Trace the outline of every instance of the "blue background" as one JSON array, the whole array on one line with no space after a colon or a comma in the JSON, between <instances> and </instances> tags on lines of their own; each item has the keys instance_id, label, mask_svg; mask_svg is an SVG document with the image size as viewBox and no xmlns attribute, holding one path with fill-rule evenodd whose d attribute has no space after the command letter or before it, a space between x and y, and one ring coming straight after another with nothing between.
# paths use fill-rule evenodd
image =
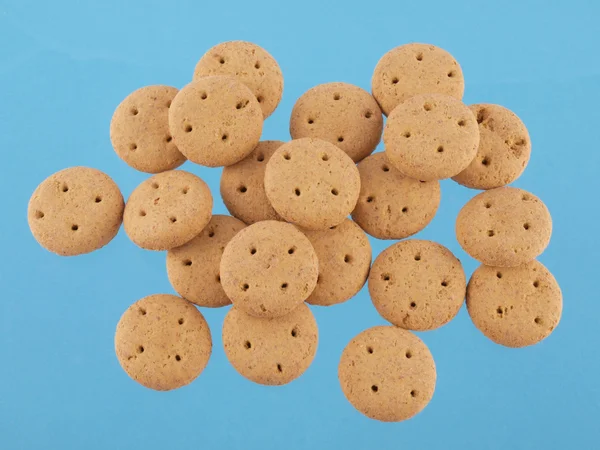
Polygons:
<instances>
[{"instance_id":1,"label":"blue background","mask_svg":"<svg viewBox=\"0 0 600 450\"><path fill-rule=\"evenodd\" d=\"M0 180L2 184L0 239L0 449L334 449L522 449L599 448L600 426L598 254L600 250L598 233L600 64L597 1L381 1L377 2L305 0L292 5L274 1L150 1L0 0ZM251 40L265 47L279 61L285 76L285 95L276 113L266 121L263 138L288 140L288 117L295 100L311 86L329 81L345 81L370 89L370 77L379 58L392 47L412 41L432 43L449 50L460 61L466 77L465 103L498 102L515 111L528 126L533 144L532 162L515 185L532 191L546 202L554 218L554 240L540 259L555 274L564 292L564 311L561 324L545 342L530 348L512 350L490 343L472 326L464 307L456 319L440 330L420 334L435 356L439 376L436 393L430 405L412 421L396 424L377 423L362 416L347 403L337 383L337 364L344 345L362 329L381 323L365 291L348 303L335 307L314 309L320 328L320 345L314 364L301 378L287 386L272 388L255 385L240 377L226 361L219 333L225 310L204 311L214 333L214 352L206 371L190 386L168 393L152 392L132 382L120 368L113 351L113 332L120 315L133 302L146 295L172 291L165 272L165 254L138 250L122 232L106 249L79 258L61 258L44 251L33 239L26 224L26 203L38 183L54 172L74 164L96 167L115 177L126 198L146 176L126 166L111 149L108 130L112 111L127 94L143 85L163 83L181 87L191 79L195 63L212 44L235 39ZM477 192L443 181L442 205L434 221L419 237L439 241L457 253L469 275L477 264L460 250L454 236L454 220L461 206ZM202 176L217 194L220 170L203 168L187 163L182 167ZM373 241L375 254L391 243ZM217 195L214 213L226 211Z\"/></svg>"}]
</instances>

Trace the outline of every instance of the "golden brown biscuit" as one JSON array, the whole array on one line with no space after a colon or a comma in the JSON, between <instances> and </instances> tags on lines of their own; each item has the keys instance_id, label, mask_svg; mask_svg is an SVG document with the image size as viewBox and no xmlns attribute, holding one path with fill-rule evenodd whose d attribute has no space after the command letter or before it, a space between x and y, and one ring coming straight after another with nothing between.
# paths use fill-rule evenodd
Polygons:
<instances>
[{"instance_id":1,"label":"golden brown biscuit","mask_svg":"<svg viewBox=\"0 0 600 450\"><path fill-rule=\"evenodd\" d=\"M304 138L289 142L279 147L268 162L265 174L265 187L267 196L272 205L281 217L306 229L326 229L340 224L352 211L356 204L360 189L360 177L358 170L350 157L333 144L319 139Z\"/></svg>"},{"instance_id":2,"label":"golden brown biscuit","mask_svg":"<svg viewBox=\"0 0 600 450\"><path fill-rule=\"evenodd\" d=\"M479 131L476 119L470 109L459 100L440 94L425 94L410 98L397 107L389 116L384 132L384 139L386 154L391 163L403 174L415 179L428 181L448 178L456 175L465 169L476 156L479 143Z\"/></svg>"},{"instance_id":3,"label":"golden brown biscuit","mask_svg":"<svg viewBox=\"0 0 600 450\"><path fill-rule=\"evenodd\" d=\"M389 163L385 153L376 153L366 158L357 165L361 179L361 187L359 199L351 216L365 232L379 239L402 239L412 235L422 230L429 224L436 214L440 201L440 185L438 181L419 181L403 175Z\"/></svg>"},{"instance_id":4,"label":"golden brown biscuit","mask_svg":"<svg viewBox=\"0 0 600 450\"><path fill-rule=\"evenodd\" d=\"M490 189L504 186L513 182L522 174L529 161L531 150L531 141L526 127L513 112L499 105L487 104L477 104L469 107L475 116L479 125L480 139L477 155L467 168L453 178L453 180L464 186L476 189Z\"/></svg>"},{"instance_id":5,"label":"golden brown biscuit","mask_svg":"<svg viewBox=\"0 0 600 450\"><path fill-rule=\"evenodd\" d=\"M408 419L420 412L430 401L434 393L436 381L436 370L433 358L428 348L419 338L409 331L391 326L376 326L362 332L352 339L344 350L339 364L338 375L343 392L349 402L361 413L373 419L388 422L396 422Z\"/></svg>"},{"instance_id":6,"label":"golden brown biscuit","mask_svg":"<svg viewBox=\"0 0 600 450\"><path fill-rule=\"evenodd\" d=\"M311 311L305 304L301 304L289 314L275 318L259 318L249 315L235 307L228 312L224 320L222 336L226 356L232 365L240 375L256 383L267 385L282 385L288 383L297 378L305 372L312 362L316 353L318 342L318 331L316 322Z\"/></svg>"},{"instance_id":7,"label":"golden brown biscuit","mask_svg":"<svg viewBox=\"0 0 600 450\"><path fill-rule=\"evenodd\" d=\"M260 106L251 91L242 83L231 77L215 76L197 79L180 90L173 100L169 113L169 127L179 149L190 161L209 167L225 166L233 164L241 160L251 153L258 143L262 132L263 120Z\"/></svg>"},{"instance_id":8,"label":"golden brown biscuit","mask_svg":"<svg viewBox=\"0 0 600 450\"><path fill-rule=\"evenodd\" d=\"M253 223L265 220L281 220L269 201L266 195L264 184L264 176L267 163L273 154L284 142L278 141L261 141L253 152L240 162L224 168L222 174L220 184L220 191L224 203L230 213L247 224Z\"/></svg>"},{"instance_id":9,"label":"golden brown biscuit","mask_svg":"<svg viewBox=\"0 0 600 450\"><path fill-rule=\"evenodd\" d=\"M212 213L212 197L209 189L205 182L191 173L179 170L174 170L155 175L143 182L133 191L126 204L124 215L124 227L128 236L137 245L148 250L168 250L182 245L190 241L201 232L211 219Z\"/></svg>"},{"instance_id":10,"label":"golden brown biscuit","mask_svg":"<svg viewBox=\"0 0 600 450\"><path fill-rule=\"evenodd\" d=\"M124 200L118 187L109 176L95 169L83 167L72 167L55 173L42 182L33 193L28 206L28 223L34 237L41 246L54 253L64 256L73 256L91 252L109 243L117 234L123 218Z\"/></svg>"},{"instance_id":11,"label":"golden brown biscuit","mask_svg":"<svg viewBox=\"0 0 600 450\"><path fill-rule=\"evenodd\" d=\"M281 100L283 89L283 76L276 60L263 48L253 43L241 41L230 41L213 46L200 60L195 68L194 81L202 77L216 75L227 75L234 76L252 91L260 105L265 118L271 115Z\"/></svg>"},{"instance_id":12,"label":"golden brown biscuit","mask_svg":"<svg viewBox=\"0 0 600 450\"><path fill-rule=\"evenodd\" d=\"M307 237L291 224L274 221L265 221L255 223L240 231L227 245L223 254L220 266L221 282L224 290L235 306L246 313L258 317L278 317L289 313L305 300L315 288L318 275L318 259L314 249Z\"/></svg>"},{"instance_id":13,"label":"golden brown biscuit","mask_svg":"<svg viewBox=\"0 0 600 450\"><path fill-rule=\"evenodd\" d=\"M510 347L522 347L536 344L550 335L559 323L562 310L562 294L560 288L552 274L539 261L532 261L521 266L508 268L481 266L473 273L467 289L467 309L476 327L486 336L496 343Z\"/></svg>"},{"instance_id":14,"label":"golden brown biscuit","mask_svg":"<svg viewBox=\"0 0 600 450\"><path fill-rule=\"evenodd\" d=\"M220 263L222 254L227 243L240 231L245 227L244 223L232 217L223 215L214 215L201 233L183 246L172 249L167 254L167 271L169 279L174 289L183 297L199 306L208 307L218 307L225 306L231 303L221 286L220 273Z\"/></svg>"},{"instance_id":15,"label":"golden brown biscuit","mask_svg":"<svg viewBox=\"0 0 600 450\"><path fill-rule=\"evenodd\" d=\"M171 103L178 91L176 88L162 85L144 87L135 91L125 98L115 111L110 126L110 137L114 149L121 159L136 170L149 173L157 173L177 168L187 160L176 147L169 129L168 116Z\"/></svg>"},{"instance_id":16,"label":"golden brown biscuit","mask_svg":"<svg viewBox=\"0 0 600 450\"><path fill-rule=\"evenodd\" d=\"M377 103L369 93L358 87L347 83L336 82L319 85L311 89L301 96L293 107L290 123L290 133L293 139L310 137L322 139L336 145L352 158L356 163L373 152L381 139L383 124L383 119L381 111Z\"/></svg>"},{"instance_id":17,"label":"golden brown biscuit","mask_svg":"<svg viewBox=\"0 0 600 450\"><path fill-rule=\"evenodd\" d=\"M481 193L470 200L459 212L456 223L456 234L458 242L469 255L486 265L505 267L514 267L533 260L543 252L549 243L552 232L552 220L548 209L540 199L527 191L510 187L503 187Z\"/></svg>"},{"instance_id":18,"label":"golden brown biscuit","mask_svg":"<svg viewBox=\"0 0 600 450\"><path fill-rule=\"evenodd\" d=\"M411 43L394 48L384 55L377 64L372 79L372 92L385 114L389 115L395 107L409 98L421 94L438 93L448 95L462 101L464 90L464 80L461 68L457 61L447 52L441 48L430 45L415 43Z\"/></svg>"},{"instance_id":19,"label":"golden brown biscuit","mask_svg":"<svg viewBox=\"0 0 600 450\"><path fill-rule=\"evenodd\" d=\"M127 309L118 323L115 336L115 348L117 357L122 367L131 378L146 387L156 390L165 391L179 388L192 382L206 367L212 350L212 342L209 327L201 313L190 303L176 296L163 294L145 297Z\"/></svg>"},{"instance_id":20,"label":"golden brown biscuit","mask_svg":"<svg viewBox=\"0 0 600 450\"><path fill-rule=\"evenodd\" d=\"M445 247L435 242L411 239L397 243L382 252L375 260L369 279L369 290L373 304L381 316L393 324L402 328L419 331L433 330L442 326L454 318L459 311L464 301L466 288L466 278L460 261Z\"/></svg>"},{"instance_id":21,"label":"golden brown biscuit","mask_svg":"<svg viewBox=\"0 0 600 450\"><path fill-rule=\"evenodd\" d=\"M328 306L344 302L348 300L358 293L365 283L369 272L371 261L371 247L367 236L353 221L346 219L340 225L332 227L326 230L316 231L306 230L305 234L313 245L319 261L319 273L316 287L306 301L312 305Z\"/></svg>"}]
</instances>

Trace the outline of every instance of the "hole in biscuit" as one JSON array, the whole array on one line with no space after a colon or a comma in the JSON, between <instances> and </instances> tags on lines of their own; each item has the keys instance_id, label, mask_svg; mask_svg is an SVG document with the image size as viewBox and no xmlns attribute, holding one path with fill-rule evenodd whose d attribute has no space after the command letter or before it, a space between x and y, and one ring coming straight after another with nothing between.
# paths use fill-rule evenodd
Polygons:
<instances>
[{"instance_id":1,"label":"hole in biscuit","mask_svg":"<svg viewBox=\"0 0 600 450\"><path fill-rule=\"evenodd\" d=\"M165 140L168 144L169 143L172 141L172 136L168 135Z\"/></svg>"},{"instance_id":2,"label":"hole in biscuit","mask_svg":"<svg viewBox=\"0 0 600 450\"><path fill-rule=\"evenodd\" d=\"M338 100L341 98L340 94L338 93L334 93L333 99L337 101Z\"/></svg>"},{"instance_id":3,"label":"hole in biscuit","mask_svg":"<svg viewBox=\"0 0 600 450\"><path fill-rule=\"evenodd\" d=\"M368 119L372 117L372 112L370 111L366 111L364 115L366 119L367 118Z\"/></svg>"},{"instance_id":4,"label":"hole in biscuit","mask_svg":"<svg viewBox=\"0 0 600 450\"><path fill-rule=\"evenodd\" d=\"M137 352L140 353L140 354L144 352L144 347L141 345L140 344L137 348Z\"/></svg>"},{"instance_id":5,"label":"hole in biscuit","mask_svg":"<svg viewBox=\"0 0 600 450\"><path fill-rule=\"evenodd\" d=\"M324 161L328 161L329 158L327 154L323 154L322 156L322 160Z\"/></svg>"},{"instance_id":6,"label":"hole in biscuit","mask_svg":"<svg viewBox=\"0 0 600 450\"><path fill-rule=\"evenodd\" d=\"M288 283L282 283L281 285L281 289L283 289L283 290L287 289L288 285Z\"/></svg>"},{"instance_id":7,"label":"hole in biscuit","mask_svg":"<svg viewBox=\"0 0 600 450\"><path fill-rule=\"evenodd\" d=\"M177 218L175 217L170 217L170 219L171 223L175 223L177 222Z\"/></svg>"},{"instance_id":8,"label":"hole in biscuit","mask_svg":"<svg viewBox=\"0 0 600 450\"><path fill-rule=\"evenodd\" d=\"M536 288L540 287L539 286L539 280L538 282L537 280L533 282L533 286Z\"/></svg>"},{"instance_id":9,"label":"hole in biscuit","mask_svg":"<svg viewBox=\"0 0 600 450\"><path fill-rule=\"evenodd\" d=\"M78 225L74 224L73 224L71 228L73 231L77 231L79 229Z\"/></svg>"},{"instance_id":10,"label":"hole in biscuit","mask_svg":"<svg viewBox=\"0 0 600 450\"><path fill-rule=\"evenodd\" d=\"M290 160L291 158L290 154L288 153L284 153L283 156L285 160Z\"/></svg>"},{"instance_id":11,"label":"hole in biscuit","mask_svg":"<svg viewBox=\"0 0 600 450\"><path fill-rule=\"evenodd\" d=\"M422 61L423 59L423 55L422 53L418 53L416 56L417 61Z\"/></svg>"},{"instance_id":12,"label":"hole in biscuit","mask_svg":"<svg viewBox=\"0 0 600 450\"><path fill-rule=\"evenodd\" d=\"M308 125L309 124L313 124L314 123L314 119L310 118L307 120Z\"/></svg>"},{"instance_id":13,"label":"hole in biscuit","mask_svg":"<svg viewBox=\"0 0 600 450\"><path fill-rule=\"evenodd\" d=\"M137 108L136 107L132 107L130 111L131 115L138 115L139 112Z\"/></svg>"},{"instance_id":14,"label":"hole in biscuit","mask_svg":"<svg viewBox=\"0 0 600 450\"><path fill-rule=\"evenodd\" d=\"M444 281L441 282L441 286L443 287L447 287L448 286L448 282L444 280Z\"/></svg>"},{"instance_id":15,"label":"hole in biscuit","mask_svg":"<svg viewBox=\"0 0 600 450\"><path fill-rule=\"evenodd\" d=\"M208 237L210 238L214 237L215 233L214 230L209 230Z\"/></svg>"},{"instance_id":16,"label":"hole in biscuit","mask_svg":"<svg viewBox=\"0 0 600 450\"><path fill-rule=\"evenodd\" d=\"M191 266L193 264L192 260L188 259L187 259L183 261L183 265L186 266Z\"/></svg>"},{"instance_id":17,"label":"hole in biscuit","mask_svg":"<svg viewBox=\"0 0 600 450\"><path fill-rule=\"evenodd\" d=\"M242 286L242 290L245 291L247 291L249 289L249 285L246 283L245 282Z\"/></svg>"},{"instance_id":18,"label":"hole in biscuit","mask_svg":"<svg viewBox=\"0 0 600 450\"><path fill-rule=\"evenodd\" d=\"M102 197L100 196L96 196L95 201L95 203L101 203L102 201Z\"/></svg>"},{"instance_id":19,"label":"hole in biscuit","mask_svg":"<svg viewBox=\"0 0 600 450\"><path fill-rule=\"evenodd\" d=\"M373 196L369 196L366 198L366 202L369 203L370 203L374 201L374 197Z\"/></svg>"},{"instance_id":20,"label":"hole in biscuit","mask_svg":"<svg viewBox=\"0 0 600 450\"><path fill-rule=\"evenodd\" d=\"M528 223L525 223L523 226L523 227L525 230L529 230L530 226Z\"/></svg>"},{"instance_id":21,"label":"hole in biscuit","mask_svg":"<svg viewBox=\"0 0 600 450\"><path fill-rule=\"evenodd\" d=\"M386 273L381 275L382 280L387 281L389 281L391 278L390 274L389 274Z\"/></svg>"},{"instance_id":22,"label":"hole in biscuit","mask_svg":"<svg viewBox=\"0 0 600 450\"><path fill-rule=\"evenodd\" d=\"M396 77L393 77L392 80L392 84L394 84L394 85L398 83L399 81L400 80Z\"/></svg>"},{"instance_id":23,"label":"hole in biscuit","mask_svg":"<svg viewBox=\"0 0 600 450\"><path fill-rule=\"evenodd\" d=\"M264 154L260 153L259 153L256 158L258 162L263 162L264 160Z\"/></svg>"},{"instance_id":24,"label":"hole in biscuit","mask_svg":"<svg viewBox=\"0 0 600 450\"><path fill-rule=\"evenodd\" d=\"M410 305L411 309L412 309L416 308L417 304L416 306L416 302L411 302Z\"/></svg>"},{"instance_id":25,"label":"hole in biscuit","mask_svg":"<svg viewBox=\"0 0 600 450\"><path fill-rule=\"evenodd\" d=\"M374 392L374 393L378 392L378 386L376 385L372 385L371 388L372 392Z\"/></svg>"},{"instance_id":26,"label":"hole in biscuit","mask_svg":"<svg viewBox=\"0 0 600 450\"><path fill-rule=\"evenodd\" d=\"M423 107L425 111L431 111L432 107L432 105L428 103L425 103Z\"/></svg>"},{"instance_id":27,"label":"hole in biscuit","mask_svg":"<svg viewBox=\"0 0 600 450\"><path fill-rule=\"evenodd\" d=\"M159 184L155 182L153 182L151 186L153 187L151 188L157 189L159 188Z\"/></svg>"},{"instance_id":28,"label":"hole in biscuit","mask_svg":"<svg viewBox=\"0 0 600 450\"><path fill-rule=\"evenodd\" d=\"M498 315L502 316L503 312L503 311L502 307L498 307L496 311Z\"/></svg>"},{"instance_id":29,"label":"hole in biscuit","mask_svg":"<svg viewBox=\"0 0 600 450\"><path fill-rule=\"evenodd\" d=\"M410 138L411 137L411 133L408 131L406 131L403 133L403 137L408 138Z\"/></svg>"},{"instance_id":30,"label":"hole in biscuit","mask_svg":"<svg viewBox=\"0 0 600 450\"><path fill-rule=\"evenodd\" d=\"M295 190L295 194L296 196L300 196L301 194L300 189L296 188Z\"/></svg>"},{"instance_id":31,"label":"hole in biscuit","mask_svg":"<svg viewBox=\"0 0 600 450\"><path fill-rule=\"evenodd\" d=\"M37 219L41 219L45 216L43 212L38 210L38 211L35 212L35 216Z\"/></svg>"},{"instance_id":32,"label":"hole in biscuit","mask_svg":"<svg viewBox=\"0 0 600 450\"><path fill-rule=\"evenodd\" d=\"M466 121L464 120L459 120L458 122L458 126L463 127L466 125Z\"/></svg>"},{"instance_id":33,"label":"hole in biscuit","mask_svg":"<svg viewBox=\"0 0 600 450\"><path fill-rule=\"evenodd\" d=\"M180 359L182 359L180 355L176 355L175 358L177 362L178 360L178 362L182 360Z\"/></svg>"},{"instance_id":34,"label":"hole in biscuit","mask_svg":"<svg viewBox=\"0 0 600 450\"><path fill-rule=\"evenodd\" d=\"M133 143L131 143L129 147L131 151L133 151L137 150L138 146L137 148L137 144Z\"/></svg>"},{"instance_id":35,"label":"hole in biscuit","mask_svg":"<svg viewBox=\"0 0 600 450\"><path fill-rule=\"evenodd\" d=\"M236 109L239 110L245 107L247 103L239 102L236 105Z\"/></svg>"},{"instance_id":36,"label":"hole in biscuit","mask_svg":"<svg viewBox=\"0 0 600 450\"><path fill-rule=\"evenodd\" d=\"M415 390L411 390L410 393L411 397L415 398L416 397L418 396L418 392Z\"/></svg>"},{"instance_id":37,"label":"hole in biscuit","mask_svg":"<svg viewBox=\"0 0 600 450\"><path fill-rule=\"evenodd\" d=\"M336 189L334 187L331 191L331 193L335 196L337 196L339 193L340 192Z\"/></svg>"},{"instance_id":38,"label":"hole in biscuit","mask_svg":"<svg viewBox=\"0 0 600 450\"><path fill-rule=\"evenodd\" d=\"M408 207L403 207L401 211L404 213L408 212Z\"/></svg>"},{"instance_id":39,"label":"hole in biscuit","mask_svg":"<svg viewBox=\"0 0 600 450\"><path fill-rule=\"evenodd\" d=\"M221 64L224 64L225 63L225 59L221 57L219 60L220 65Z\"/></svg>"},{"instance_id":40,"label":"hole in biscuit","mask_svg":"<svg viewBox=\"0 0 600 450\"><path fill-rule=\"evenodd\" d=\"M490 162L488 158L486 157L481 161L482 165L487 166L485 167L489 166Z\"/></svg>"},{"instance_id":41,"label":"hole in biscuit","mask_svg":"<svg viewBox=\"0 0 600 450\"><path fill-rule=\"evenodd\" d=\"M387 165L383 165L385 166L382 166L382 171L387 172L389 172L390 169L389 168Z\"/></svg>"},{"instance_id":42,"label":"hole in biscuit","mask_svg":"<svg viewBox=\"0 0 600 450\"><path fill-rule=\"evenodd\" d=\"M141 316L142 315L146 315L147 313L146 309L144 308L139 308L139 310L138 310Z\"/></svg>"},{"instance_id":43,"label":"hole in biscuit","mask_svg":"<svg viewBox=\"0 0 600 450\"><path fill-rule=\"evenodd\" d=\"M522 200L524 201L528 201L530 198L527 194L523 194L522 196Z\"/></svg>"},{"instance_id":44,"label":"hole in biscuit","mask_svg":"<svg viewBox=\"0 0 600 450\"><path fill-rule=\"evenodd\" d=\"M223 140L221 141L226 141L228 139L228 135L227 134L223 134L221 138Z\"/></svg>"},{"instance_id":45,"label":"hole in biscuit","mask_svg":"<svg viewBox=\"0 0 600 450\"><path fill-rule=\"evenodd\" d=\"M220 275L217 275L216 278L215 277L217 283L220 283L221 282L221 278Z\"/></svg>"},{"instance_id":46,"label":"hole in biscuit","mask_svg":"<svg viewBox=\"0 0 600 450\"><path fill-rule=\"evenodd\" d=\"M339 142L343 142L344 140L345 139L341 136L339 137L338 137L337 141Z\"/></svg>"},{"instance_id":47,"label":"hole in biscuit","mask_svg":"<svg viewBox=\"0 0 600 450\"><path fill-rule=\"evenodd\" d=\"M371 346L369 346L367 347L367 351L369 354L373 354L374 350Z\"/></svg>"},{"instance_id":48,"label":"hole in biscuit","mask_svg":"<svg viewBox=\"0 0 600 450\"><path fill-rule=\"evenodd\" d=\"M444 147L440 145L439 147L438 145L437 152L439 153L443 153L444 151Z\"/></svg>"},{"instance_id":49,"label":"hole in biscuit","mask_svg":"<svg viewBox=\"0 0 600 450\"><path fill-rule=\"evenodd\" d=\"M145 217L146 216L146 212L143 210L141 210L139 214L141 217Z\"/></svg>"},{"instance_id":50,"label":"hole in biscuit","mask_svg":"<svg viewBox=\"0 0 600 450\"><path fill-rule=\"evenodd\" d=\"M281 364L277 364L277 368L278 372L281 372L279 373L283 372L283 369Z\"/></svg>"},{"instance_id":51,"label":"hole in biscuit","mask_svg":"<svg viewBox=\"0 0 600 450\"><path fill-rule=\"evenodd\" d=\"M258 103L262 103L263 102L263 98L262 96L258 96L257 99Z\"/></svg>"},{"instance_id":52,"label":"hole in biscuit","mask_svg":"<svg viewBox=\"0 0 600 450\"><path fill-rule=\"evenodd\" d=\"M536 317L534 320L535 323L539 325L542 324L542 319L540 317Z\"/></svg>"},{"instance_id":53,"label":"hole in biscuit","mask_svg":"<svg viewBox=\"0 0 600 450\"><path fill-rule=\"evenodd\" d=\"M453 71L450 71L450 73L449 71L447 75L449 78L453 78L455 76L455 72Z\"/></svg>"},{"instance_id":54,"label":"hole in biscuit","mask_svg":"<svg viewBox=\"0 0 600 450\"><path fill-rule=\"evenodd\" d=\"M188 193L189 191L189 187L184 187L182 190L182 192L184 195Z\"/></svg>"},{"instance_id":55,"label":"hole in biscuit","mask_svg":"<svg viewBox=\"0 0 600 450\"><path fill-rule=\"evenodd\" d=\"M170 101L169 99L166 104L167 108L171 108L170 107L172 103L171 99Z\"/></svg>"},{"instance_id":56,"label":"hole in biscuit","mask_svg":"<svg viewBox=\"0 0 600 450\"><path fill-rule=\"evenodd\" d=\"M260 62L257 61L254 66L257 70L258 69L260 68Z\"/></svg>"},{"instance_id":57,"label":"hole in biscuit","mask_svg":"<svg viewBox=\"0 0 600 450\"><path fill-rule=\"evenodd\" d=\"M294 327L291 331L291 336L293 337L297 337L298 333L298 330L295 328Z\"/></svg>"},{"instance_id":58,"label":"hole in biscuit","mask_svg":"<svg viewBox=\"0 0 600 450\"><path fill-rule=\"evenodd\" d=\"M485 202L485 208L489 209L492 206L491 203L487 202L486 204Z\"/></svg>"},{"instance_id":59,"label":"hole in biscuit","mask_svg":"<svg viewBox=\"0 0 600 450\"><path fill-rule=\"evenodd\" d=\"M416 261L420 261L421 260L421 256L422 255L418 254L414 256L414 260Z\"/></svg>"},{"instance_id":60,"label":"hole in biscuit","mask_svg":"<svg viewBox=\"0 0 600 450\"><path fill-rule=\"evenodd\" d=\"M181 325L184 323L184 319L182 318L181 318L178 320L178 324Z\"/></svg>"},{"instance_id":61,"label":"hole in biscuit","mask_svg":"<svg viewBox=\"0 0 600 450\"><path fill-rule=\"evenodd\" d=\"M241 193L246 193L247 191L247 187L243 185L239 187L238 190Z\"/></svg>"},{"instance_id":62,"label":"hole in biscuit","mask_svg":"<svg viewBox=\"0 0 600 450\"><path fill-rule=\"evenodd\" d=\"M68 191L69 189L67 185L65 184L63 184L61 189L63 193L69 192Z\"/></svg>"},{"instance_id":63,"label":"hole in biscuit","mask_svg":"<svg viewBox=\"0 0 600 450\"><path fill-rule=\"evenodd\" d=\"M251 349L252 346L250 341L245 341L244 346L247 349Z\"/></svg>"},{"instance_id":64,"label":"hole in biscuit","mask_svg":"<svg viewBox=\"0 0 600 450\"><path fill-rule=\"evenodd\" d=\"M501 272L497 272L496 275L498 279L501 279L503 275L502 274Z\"/></svg>"},{"instance_id":65,"label":"hole in biscuit","mask_svg":"<svg viewBox=\"0 0 600 450\"><path fill-rule=\"evenodd\" d=\"M291 247L288 251L288 254L292 255L292 253L293 255L296 249L295 247Z\"/></svg>"},{"instance_id":66,"label":"hole in biscuit","mask_svg":"<svg viewBox=\"0 0 600 450\"><path fill-rule=\"evenodd\" d=\"M408 359L412 358L412 352L409 350L408 349L405 353L405 357Z\"/></svg>"},{"instance_id":67,"label":"hole in biscuit","mask_svg":"<svg viewBox=\"0 0 600 450\"><path fill-rule=\"evenodd\" d=\"M184 131L187 133L191 132L193 129L192 125L188 124L187 123L184 127Z\"/></svg>"},{"instance_id":68,"label":"hole in biscuit","mask_svg":"<svg viewBox=\"0 0 600 450\"><path fill-rule=\"evenodd\" d=\"M353 260L352 259L351 255L348 255L348 254L344 256L344 261L345 263L349 263Z\"/></svg>"},{"instance_id":69,"label":"hole in biscuit","mask_svg":"<svg viewBox=\"0 0 600 450\"><path fill-rule=\"evenodd\" d=\"M256 248L251 248L250 253L252 255L256 254L257 252Z\"/></svg>"},{"instance_id":70,"label":"hole in biscuit","mask_svg":"<svg viewBox=\"0 0 600 450\"><path fill-rule=\"evenodd\" d=\"M207 99L208 96L206 92L202 92L201 97L202 101L203 100Z\"/></svg>"},{"instance_id":71,"label":"hole in biscuit","mask_svg":"<svg viewBox=\"0 0 600 450\"><path fill-rule=\"evenodd\" d=\"M488 230L487 234L489 237L493 237L495 234L494 230Z\"/></svg>"}]
</instances>

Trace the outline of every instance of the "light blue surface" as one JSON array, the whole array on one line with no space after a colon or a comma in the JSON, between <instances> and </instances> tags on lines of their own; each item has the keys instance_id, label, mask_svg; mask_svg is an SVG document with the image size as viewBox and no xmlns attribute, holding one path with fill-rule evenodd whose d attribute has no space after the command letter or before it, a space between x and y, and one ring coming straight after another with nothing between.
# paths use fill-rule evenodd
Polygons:
<instances>
[{"instance_id":1,"label":"light blue surface","mask_svg":"<svg viewBox=\"0 0 600 450\"><path fill-rule=\"evenodd\" d=\"M0 237L0 450L32 449L350 449L596 449L600 444L599 332L598 235L600 62L599 1L378 1L337 1L265 2L13 0L0 0L0 179L2 183ZM513 351L490 343L472 326L464 308L453 322L437 331L419 334L431 348L438 368L438 385L431 404L412 421L388 425L364 418L345 401L337 382L337 364L344 345L361 330L381 323L365 291L345 305L314 309L320 328L320 346L314 363L302 378L285 387L269 388L249 383L228 366L221 344L220 329L225 310L204 311L214 333L214 352L206 371L191 386L169 393L152 392L131 381L120 368L113 351L113 333L119 317L130 304L147 294L173 292L166 277L164 254L137 249L122 232L103 250L77 258L58 258L39 247L27 228L26 205L33 190L45 177L67 166L84 165L103 169L119 183L126 197L145 176L124 165L111 148L108 129L113 109L129 93L142 85L162 83L181 87L190 80L196 60L213 44L232 39L251 40L265 47L278 59L285 76L284 98L275 114L265 122L264 139L289 139L288 120L293 103L307 89L322 82L347 81L369 89L372 71L379 58L392 47L411 41L432 43L448 49L461 62L467 82L465 102L498 102L515 111L528 126L534 146L530 165L515 185L532 191L546 202L555 220L552 243L540 259L556 276L565 294L563 320L552 336L536 347ZM469 275L477 264L461 251L454 237L454 220L459 209L475 192L443 181L442 204L435 220L419 237L437 240L457 253ZM182 167L202 176L217 194L220 171L186 164ZM226 212L217 195L214 213ZM390 243L374 242L375 254Z\"/></svg>"}]
</instances>

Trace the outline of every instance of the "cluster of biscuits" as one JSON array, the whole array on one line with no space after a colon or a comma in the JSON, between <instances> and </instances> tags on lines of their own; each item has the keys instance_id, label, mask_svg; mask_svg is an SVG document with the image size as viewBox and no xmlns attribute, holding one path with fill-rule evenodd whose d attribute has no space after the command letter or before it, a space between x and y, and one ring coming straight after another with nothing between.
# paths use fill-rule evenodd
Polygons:
<instances>
[{"instance_id":1,"label":"cluster of biscuits","mask_svg":"<svg viewBox=\"0 0 600 450\"><path fill-rule=\"evenodd\" d=\"M454 318L464 302L476 327L495 342L512 348L535 344L550 334L561 318L562 294L551 272L535 260L549 244L552 218L541 200L529 192L505 186L519 177L529 161L531 144L526 128L516 115L502 106L487 104L463 105L464 78L460 66L449 53L432 45L410 44L392 49L377 63L372 80L372 94L347 83L332 83L315 86L299 98L291 114L289 142L260 141L264 120L276 109L283 92L283 77L277 62L262 47L238 40L214 46L198 61L192 82L180 90L166 86L149 86L131 93L116 109L109 130L115 151L130 167L153 175L137 187L125 203L118 187L106 174L90 168L74 167L54 174L36 189L29 204L29 224L36 239L47 249L61 255L76 255L99 249L115 236L122 222L129 239L146 250L165 251L168 277L178 295L151 295L132 305L118 322L115 340L116 355L127 374L146 387L164 391L187 385L204 370L212 350L211 332L197 306L213 308L233 304L223 322L222 337L227 358L241 375L259 384L280 385L294 380L310 366L317 348L318 328L309 305L330 306L350 300L367 283L374 307L392 325L372 327L355 336L342 353L338 376L343 391L349 402L366 416L387 422L409 419L423 409L433 396L436 380L435 362L428 348L412 331L436 330ZM450 178L469 188L484 190L465 205L456 220L456 236L464 251L482 263L468 283L460 261L445 247L432 241L405 239L425 228L435 215L440 201L440 180ZM208 167L223 167L219 193L232 216L212 215L213 200L208 186L197 175L175 169L187 160ZM377 238L401 240L378 255L371 266L372 252L367 234ZM383 136L385 152L372 154Z\"/></svg>"}]
</instances>

